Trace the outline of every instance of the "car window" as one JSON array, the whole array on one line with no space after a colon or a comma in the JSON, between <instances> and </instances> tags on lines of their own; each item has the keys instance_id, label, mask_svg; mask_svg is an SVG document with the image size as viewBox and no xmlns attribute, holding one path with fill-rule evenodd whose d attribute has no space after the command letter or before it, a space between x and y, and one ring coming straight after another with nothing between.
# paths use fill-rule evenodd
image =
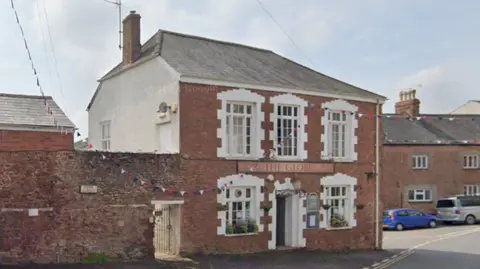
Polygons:
<instances>
[{"instance_id":1,"label":"car window","mask_svg":"<svg viewBox=\"0 0 480 269\"><path fill-rule=\"evenodd\" d=\"M446 199L442 200L438 200L437 203L437 208L451 208L455 207L454 201L450 199Z\"/></svg>"},{"instance_id":2,"label":"car window","mask_svg":"<svg viewBox=\"0 0 480 269\"><path fill-rule=\"evenodd\" d=\"M397 211L397 216L401 217L404 216L408 216L408 212L405 210L399 210L401 211Z\"/></svg>"},{"instance_id":3,"label":"car window","mask_svg":"<svg viewBox=\"0 0 480 269\"><path fill-rule=\"evenodd\" d=\"M420 211L412 210L408 212L409 214L409 216L424 216L424 213Z\"/></svg>"}]
</instances>

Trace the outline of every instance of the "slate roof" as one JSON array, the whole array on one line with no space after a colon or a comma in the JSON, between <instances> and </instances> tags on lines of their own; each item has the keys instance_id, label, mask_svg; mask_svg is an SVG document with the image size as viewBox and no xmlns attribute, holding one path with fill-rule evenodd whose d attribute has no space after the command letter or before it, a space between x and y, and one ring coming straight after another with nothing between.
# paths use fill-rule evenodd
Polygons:
<instances>
[{"instance_id":1,"label":"slate roof","mask_svg":"<svg viewBox=\"0 0 480 269\"><path fill-rule=\"evenodd\" d=\"M74 128L75 126L68 118L61 109L50 96L44 96L46 97L28 95L6 94L0 93L0 125L13 125L32 126L51 127L55 127L54 118L57 120L60 127ZM52 110L52 115L47 114L45 103L44 104L46 98L48 104Z\"/></svg>"},{"instance_id":2,"label":"slate roof","mask_svg":"<svg viewBox=\"0 0 480 269\"><path fill-rule=\"evenodd\" d=\"M207 79L222 80L232 82L271 86L277 86L338 95L348 97L354 97L386 100L386 97L374 93L343 82L301 65L268 50L227 42L162 30L160 30L144 44L138 61L155 55L160 56L173 68L182 75ZM99 81L106 79L122 70L123 65L119 64ZM88 107L90 107L95 95Z\"/></svg>"},{"instance_id":3,"label":"slate roof","mask_svg":"<svg viewBox=\"0 0 480 269\"><path fill-rule=\"evenodd\" d=\"M383 129L385 136L384 144L388 144L392 145L399 144L418 144L429 145L438 144L438 141L457 141L452 144L466 144L461 141L470 141L477 140L480 144L480 115L472 115L432 114L422 114L421 117L431 117L411 120L404 117L396 119L395 114L384 114L382 118L383 122Z\"/></svg>"}]
</instances>

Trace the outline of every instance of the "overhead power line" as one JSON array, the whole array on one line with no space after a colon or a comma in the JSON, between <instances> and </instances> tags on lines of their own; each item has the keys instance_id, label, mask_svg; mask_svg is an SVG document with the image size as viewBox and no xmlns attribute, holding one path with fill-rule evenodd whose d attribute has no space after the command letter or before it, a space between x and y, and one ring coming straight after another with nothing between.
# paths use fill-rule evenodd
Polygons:
<instances>
[{"instance_id":1,"label":"overhead power line","mask_svg":"<svg viewBox=\"0 0 480 269\"><path fill-rule=\"evenodd\" d=\"M304 51L284 29L278 22L271 13L260 0L255 0L259 5L262 9L270 18L283 33L289 40L297 49L311 65L315 68L316 68L314 63L313 62L307 55Z\"/></svg>"}]
</instances>

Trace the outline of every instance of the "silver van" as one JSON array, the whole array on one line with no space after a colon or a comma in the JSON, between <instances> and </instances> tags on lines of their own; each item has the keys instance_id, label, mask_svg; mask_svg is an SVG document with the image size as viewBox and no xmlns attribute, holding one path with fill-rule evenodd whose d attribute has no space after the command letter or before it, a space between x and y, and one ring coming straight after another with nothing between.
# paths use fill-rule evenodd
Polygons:
<instances>
[{"instance_id":1,"label":"silver van","mask_svg":"<svg viewBox=\"0 0 480 269\"><path fill-rule=\"evenodd\" d=\"M437 215L436 216L438 221L442 221L447 224L456 223L465 223L471 225L475 224L476 222L480 220L480 196L473 196L460 195L451 197L439 199L436 206Z\"/></svg>"}]
</instances>

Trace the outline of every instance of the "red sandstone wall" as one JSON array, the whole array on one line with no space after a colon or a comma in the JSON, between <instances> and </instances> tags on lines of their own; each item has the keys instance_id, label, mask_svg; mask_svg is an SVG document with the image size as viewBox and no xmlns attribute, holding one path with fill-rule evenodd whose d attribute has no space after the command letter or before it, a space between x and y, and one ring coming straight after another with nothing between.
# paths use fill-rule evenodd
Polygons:
<instances>
[{"instance_id":1,"label":"red sandstone wall","mask_svg":"<svg viewBox=\"0 0 480 269\"><path fill-rule=\"evenodd\" d=\"M49 132L27 131L22 131L0 130L0 152L5 151L35 151L39 150L44 151L72 150L74 141L73 140L73 133L66 134L59 132Z\"/></svg>"},{"instance_id":2,"label":"red sandstone wall","mask_svg":"<svg viewBox=\"0 0 480 269\"><path fill-rule=\"evenodd\" d=\"M141 187L139 183L129 179L127 174L121 174L120 167L139 174L144 178L169 186L178 175L178 156L169 156L138 154L110 154L106 160L102 159L100 154L93 152L0 152L0 204L3 209L0 213L0 263L21 261L50 262L73 262L90 252L101 252L124 259L153 256L153 228L148 219L152 214L151 199L167 199L166 194ZM79 194L80 185L98 185L98 194ZM40 208L38 217L28 217L28 208Z\"/></svg>"}]
</instances>

